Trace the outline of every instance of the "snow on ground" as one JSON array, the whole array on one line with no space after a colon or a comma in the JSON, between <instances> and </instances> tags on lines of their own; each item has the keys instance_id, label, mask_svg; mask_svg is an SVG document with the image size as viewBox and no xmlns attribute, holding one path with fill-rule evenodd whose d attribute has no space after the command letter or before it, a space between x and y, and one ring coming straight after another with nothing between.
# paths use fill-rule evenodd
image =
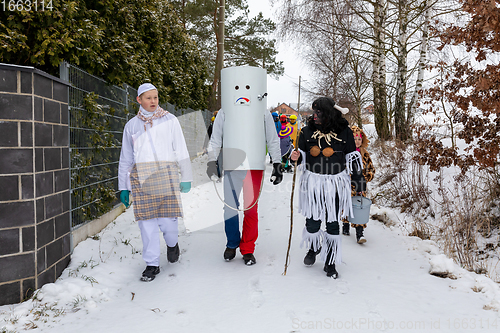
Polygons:
<instances>
[{"instance_id":1,"label":"snow on ground","mask_svg":"<svg viewBox=\"0 0 500 333\"><path fill-rule=\"evenodd\" d=\"M222 218L222 204L214 191L214 184L207 181L205 173L206 156L193 161L195 180L191 192L182 195L185 217L180 229L181 258L177 264L166 263L166 246L162 240L161 273L150 283L138 281L145 264L142 259L140 233L131 207L99 234L79 244L74 250L71 263L56 283L44 285L31 300L19 304L0 307L0 332L19 332L29 328L34 332L243 332L436 332L496 332L500 323L500 293L498 284L487 278L461 269L442 254L435 243L406 236L400 221L392 225L372 220L365 232L368 242L361 246L356 243L354 234L343 238L343 264L338 267L340 278L335 280L326 277L321 262L306 268L302 263L306 250L299 247L304 220L297 212L297 202L294 203L293 232L290 261L287 274L283 275L290 225L290 198L292 174L286 174L283 183L274 187L269 181L271 166L267 167L262 195L259 203L260 229L255 253L257 265L245 266L240 254L231 262L225 262L222 257L225 246ZM385 214L393 219L404 219L404 216L383 207L372 206L372 214ZM447 278L430 275L431 270ZM218 190L222 192L222 183L217 183Z\"/></svg>"}]
</instances>

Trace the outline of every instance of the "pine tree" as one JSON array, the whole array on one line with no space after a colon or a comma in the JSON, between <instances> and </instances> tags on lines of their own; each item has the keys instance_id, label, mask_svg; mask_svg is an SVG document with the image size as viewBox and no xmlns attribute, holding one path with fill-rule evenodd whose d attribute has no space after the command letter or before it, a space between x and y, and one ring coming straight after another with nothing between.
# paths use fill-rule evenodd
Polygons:
<instances>
[{"instance_id":1,"label":"pine tree","mask_svg":"<svg viewBox=\"0 0 500 333\"><path fill-rule=\"evenodd\" d=\"M33 66L57 76L60 63L65 60L113 84L127 83L133 86L137 86L147 80L155 84L158 88L161 101L198 109L205 107L208 88L205 83L208 74L205 62L197 47L180 24L175 13L167 0L146 1L108 0L53 0L53 9L44 11L0 11L0 39L3 45L0 49L0 61L13 64Z\"/></svg>"},{"instance_id":2,"label":"pine tree","mask_svg":"<svg viewBox=\"0 0 500 333\"><path fill-rule=\"evenodd\" d=\"M246 0L225 0L225 7L224 66L250 65L265 68L270 75L278 77L284 74L283 62L276 60L277 52L274 39L267 38L276 28L274 22L263 17L262 13L252 18L248 17L248 6ZM219 79L216 72L218 40L218 18L219 0L174 0L171 1L182 23L186 28L190 36L195 40L207 62L212 87L209 108L213 110L217 109L216 94Z\"/></svg>"}]
</instances>

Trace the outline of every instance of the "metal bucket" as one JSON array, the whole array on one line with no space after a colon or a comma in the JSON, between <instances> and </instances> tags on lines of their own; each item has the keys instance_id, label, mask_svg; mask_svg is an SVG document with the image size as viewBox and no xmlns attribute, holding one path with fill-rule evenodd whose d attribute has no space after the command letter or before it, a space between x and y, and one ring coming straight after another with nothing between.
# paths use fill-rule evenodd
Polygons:
<instances>
[{"instance_id":1,"label":"metal bucket","mask_svg":"<svg viewBox=\"0 0 500 333\"><path fill-rule=\"evenodd\" d=\"M370 214L370 209L372 202L370 199L362 196L353 196L352 199L353 214L354 216L353 218L349 216L348 219L350 223L357 224L364 224L368 223Z\"/></svg>"}]
</instances>

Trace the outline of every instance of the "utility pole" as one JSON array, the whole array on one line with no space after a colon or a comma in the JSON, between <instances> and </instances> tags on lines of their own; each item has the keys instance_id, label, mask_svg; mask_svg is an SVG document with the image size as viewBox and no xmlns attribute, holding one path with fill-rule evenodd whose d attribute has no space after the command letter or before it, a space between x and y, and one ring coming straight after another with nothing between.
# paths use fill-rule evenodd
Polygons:
<instances>
[{"instance_id":1,"label":"utility pole","mask_svg":"<svg viewBox=\"0 0 500 333\"><path fill-rule=\"evenodd\" d=\"M301 83L301 76L299 76L298 93L298 101L297 110L299 117L300 115L300 120L302 120L302 117L300 113L300 99Z\"/></svg>"},{"instance_id":2,"label":"utility pole","mask_svg":"<svg viewBox=\"0 0 500 333\"><path fill-rule=\"evenodd\" d=\"M217 57L218 61L217 66L218 75L217 98L217 103L216 103L218 111L221 107L221 71L223 67L224 63L224 34L225 12L225 0L220 0L219 13L219 18L218 33L219 37L218 40Z\"/></svg>"}]
</instances>

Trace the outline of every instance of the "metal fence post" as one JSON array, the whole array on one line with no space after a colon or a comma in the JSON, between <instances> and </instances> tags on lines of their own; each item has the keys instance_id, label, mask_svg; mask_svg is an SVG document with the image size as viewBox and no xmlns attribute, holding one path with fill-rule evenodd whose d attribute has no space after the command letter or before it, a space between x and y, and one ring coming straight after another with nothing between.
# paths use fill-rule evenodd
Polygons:
<instances>
[{"instance_id":1,"label":"metal fence post","mask_svg":"<svg viewBox=\"0 0 500 333\"><path fill-rule=\"evenodd\" d=\"M72 87L70 86L68 89L68 113L67 117L68 121L68 150L69 188L69 194L70 198L69 203L69 224L70 230L73 230L72 215L72 201L71 199L73 191L72 186L72 178L71 149L71 129L70 131L71 123L71 91ZM70 64L63 60L59 67L59 74L61 79L70 82ZM70 245L71 253L73 253L74 247L73 233L70 233Z\"/></svg>"}]
</instances>

